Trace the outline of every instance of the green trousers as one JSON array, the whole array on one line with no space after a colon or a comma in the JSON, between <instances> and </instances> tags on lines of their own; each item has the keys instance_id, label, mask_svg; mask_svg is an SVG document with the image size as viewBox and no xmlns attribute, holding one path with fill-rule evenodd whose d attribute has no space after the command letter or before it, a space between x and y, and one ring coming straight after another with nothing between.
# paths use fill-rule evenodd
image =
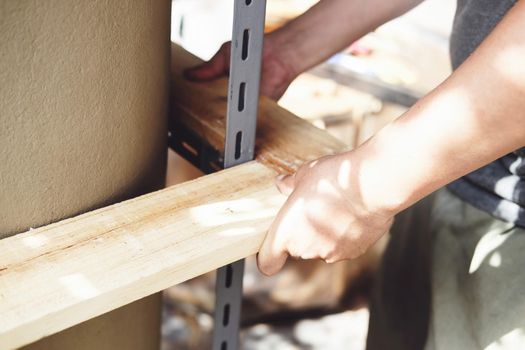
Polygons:
<instances>
[{"instance_id":1,"label":"green trousers","mask_svg":"<svg viewBox=\"0 0 525 350\"><path fill-rule=\"evenodd\" d=\"M459 199L444 188L397 216L391 231L391 238L382 262L373 294L370 309L370 323L367 344L368 350L403 349L447 350L490 349L525 349L525 230L510 223L499 220Z\"/></svg>"}]
</instances>

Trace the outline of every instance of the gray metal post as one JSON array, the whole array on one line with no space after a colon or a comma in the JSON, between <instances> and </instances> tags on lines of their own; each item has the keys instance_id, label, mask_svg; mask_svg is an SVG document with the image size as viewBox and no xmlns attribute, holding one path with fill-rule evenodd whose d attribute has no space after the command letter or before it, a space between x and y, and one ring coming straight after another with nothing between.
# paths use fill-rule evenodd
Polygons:
<instances>
[{"instance_id":1,"label":"gray metal post","mask_svg":"<svg viewBox=\"0 0 525 350\"><path fill-rule=\"evenodd\" d=\"M261 67L266 4L266 0L235 0L230 66L224 161L224 167L226 168L252 160L254 156L254 152ZM216 287L215 319L213 339L213 350L234 350L238 349L242 294L242 285L244 269L244 260L240 260L217 270Z\"/></svg>"}]
</instances>

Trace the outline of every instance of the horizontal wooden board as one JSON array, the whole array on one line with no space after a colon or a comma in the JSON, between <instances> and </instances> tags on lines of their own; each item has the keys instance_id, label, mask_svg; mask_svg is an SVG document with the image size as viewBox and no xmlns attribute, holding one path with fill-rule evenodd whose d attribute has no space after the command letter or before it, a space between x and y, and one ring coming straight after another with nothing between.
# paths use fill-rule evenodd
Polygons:
<instances>
[{"instance_id":1,"label":"horizontal wooden board","mask_svg":"<svg viewBox=\"0 0 525 350\"><path fill-rule=\"evenodd\" d=\"M156 192L8 238L0 240L0 349L8 349L18 347L86 320L226 264L256 253L271 221L284 199L272 185L276 173L255 161L228 170Z\"/></svg>"}]
</instances>

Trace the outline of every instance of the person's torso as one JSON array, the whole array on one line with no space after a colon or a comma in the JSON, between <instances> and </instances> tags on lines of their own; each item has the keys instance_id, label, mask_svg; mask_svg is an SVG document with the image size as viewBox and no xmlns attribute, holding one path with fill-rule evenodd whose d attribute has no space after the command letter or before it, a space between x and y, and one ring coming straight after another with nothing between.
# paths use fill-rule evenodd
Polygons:
<instances>
[{"instance_id":1,"label":"person's torso","mask_svg":"<svg viewBox=\"0 0 525 350\"><path fill-rule=\"evenodd\" d=\"M495 161L465 176L449 185L449 189L459 197L473 205L501 219L515 223L520 226L525 227L525 147ZM458 0L456 13L450 43L450 52L453 69L457 68L479 45L490 33L511 7L515 4L517 0Z\"/></svg>"}]
</instances>

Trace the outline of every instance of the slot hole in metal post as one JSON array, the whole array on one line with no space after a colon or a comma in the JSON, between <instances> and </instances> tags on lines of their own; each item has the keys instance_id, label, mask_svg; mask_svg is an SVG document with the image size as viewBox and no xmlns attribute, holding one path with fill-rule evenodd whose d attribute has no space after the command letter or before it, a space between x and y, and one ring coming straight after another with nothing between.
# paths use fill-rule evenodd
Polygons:
<instances>
[{"instance_id":1,"label":"slot hole in metal post","mask_svg":"<svg viewBox=\"0 0 525 350\"><path fill-rule=\"evenodd\" d=\"M179 24L179 36L180 38L184 38L185 30L185 20L184 16L181 16Z\"/></svg>"},{"instance_id":2,"label":"slot hole in metal post","mask_svg":"<svg viewBox=\"0 0 525 350\"><path fill-rule=\"evenodd\" d=\"M241 57L243 61L247 59L248 57L249 42L249 38L250 34L249 29L245 29L243 32L242 45Z\"/></svg>"},{"instance_id":3,"label":"slot hole in metal post","mask_svg":"<svg viewBox=\"0 0 525 350\"><path fill-rule=\"evenodd\" d=\"M228 348L227 343L228 342L224 341L221 343L220 349L223 350L227 350Z\"/></svg>"},{"instance_id":4,"label":"slot hole in metal post","mask_svg":"<svg viewBox=\"0 0 525 350\"><path fill-rule=\"evenodd\" d=\"M235 153L234 156L236 160L240 158L241 154L242 133L242 131L239 131L236 135L235 149Z\"/></svg>"},{"instance_id":5,"label":"slot hole in metal post","mask_svg":"<svg viewBox=\"0 0 525 350\"><path fill-rule=\"evenodd\" d=\"M230 304L226 304L224 305L223 314L223 326L227 326L229 324L230 308Z\"/></svg>"},{"instance_id":6,"label":"slot hole in metal post","mask_svg":"<svg viewBox=\"0 0 525 350\"><path fill-rule=\"evenodd\" d=\"M238 111L241 112L244 110L245 105L245 101L246 83L244 82L242 82L239 86L238 108Z\"/></svg>"},{"instance_id":7,"label":"slot hole in metal post","mask_svg":"<svg viewBox=\"0 0 525 350\"><path fill-rule=\"evenodd\" d=\"M232 284L233 274L233 270L231 264L230 264L226 266L226 270L225 285L226 288L230 288Z\"/></svg>"},{"instance_id":8,"label":"slot hole in metal post","mask_svg":"<svg viewBox=\"0 0 525 350\"><path fill-rule=\"evenodd\" d=\"M245 0L245 4L248 6L251 5L252 1L253 0Z\"/></svg>"}]
</instances>

